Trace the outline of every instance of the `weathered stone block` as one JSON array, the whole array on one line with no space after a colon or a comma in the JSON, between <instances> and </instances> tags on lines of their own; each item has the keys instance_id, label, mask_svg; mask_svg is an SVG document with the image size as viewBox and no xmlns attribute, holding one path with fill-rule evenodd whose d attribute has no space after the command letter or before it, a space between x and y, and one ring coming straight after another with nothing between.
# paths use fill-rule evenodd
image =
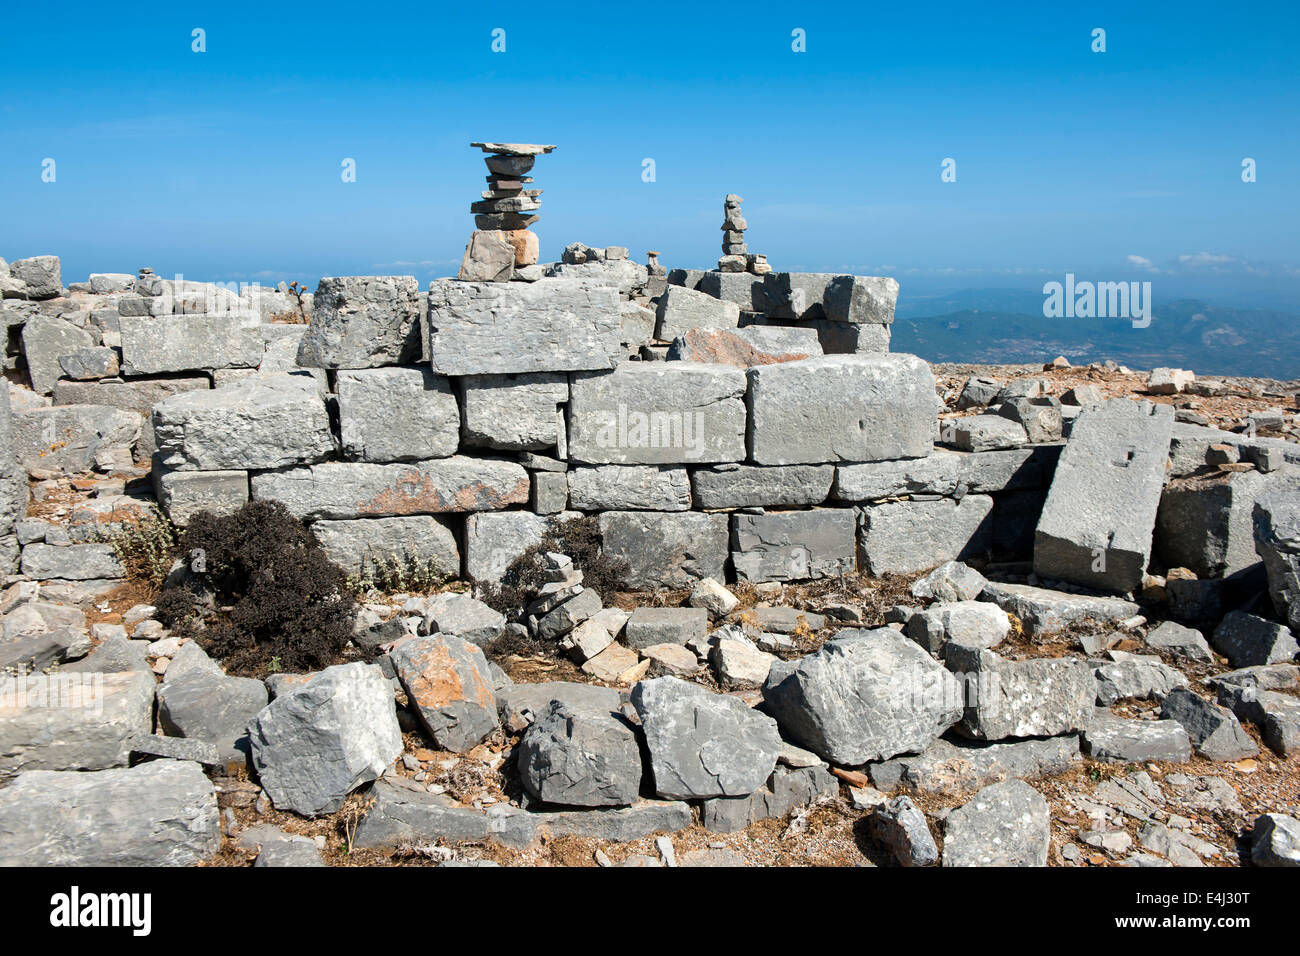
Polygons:
<instances>
[{"instance_id":1,"label":"weathered stone block","mask_svg":"<svg viewBox=\"0 0 1300 956\"><path fill-rule=\"evenodd\" d=\"M838 465L833 496L845 501L872 501L908 495L930 495L955 496L960 487L967 493L984 493L1045 488L1050 481L1061 446L1048 445L1034 448L1021 448L966 454L937 448L925 458Z\"/></svg>"},{"instance_id":2,"label":"weathered stone block","mask_svg":"<svg viewBox=\"0 0 1300 956\"><path fill-rule=\"evenodd\" d=\"M899 286L894 278L827 274L773 273L766 278L768 309L759 309L777 317L805 319L820 319L853 324L892 324Z\"/></svg>"},{"instance_id":3,"label":"weathered stone block","mask_svg":"<svg viewBox=\"0 0 1300 956\"><path fill-rule=\"evenodd\" d=\"M443 377L421 368L384 368L339 371L336 384L343 454L351 460L377 462L433 459L455 454L459 444L460 412L451 384Z\"/></svg>"},{"instance_id":4,"label":"weathered stone block","mask_svg":"<svg viewBox=\"0 0 1300 956\"><path fill-rule=\"evenodd\" d=\"M312 525L312 531L325 549L331 561L350 573L357 573L380 562L396 561L400 567L412 560L422 565L433 562L442 574L458 578L460 571L460 557L455 535L444 520L425 515L318 521Z\"/></svg>"},{"instance_id":5,"label":"weathered stone block","mask_svg":"<svg viewBox=\"0 0 1300 956\"><path fill-rule=\"evenodd\" d=\"M690 482L685 468L644 465L604 465L592 467L578 467L568 473L569 500L572 508L581 511L636 510L665 511L685 511L691 508Z\"/></svg>"},{"instance_id":6,"label":"weathered stone block","mask_svg":"<svg viewBox=\"0 0 1300 956\"><path fill-rule=\"evenodd\" d=\"M56 382L63 373L59 360L62 355L98 344L89 332L60 318L38 314L27 320L22 329L21 336L22 349L27 365L29 377L33 390L40 394L50 394Z\"/></svg>"},{"instance_id":7,"label":"weathered stone block","mask_svg":"<svg viewBox=\"0 0 1300 956\"><path fill-rule=\"evenodd\" d=\"M716 298L705 293L676 286L670 286L658 299L656 337L664 341L670 341L693 330L702 329L736 329L739 323L740 308L736 303Z\"/></svg>"},{"instance_id":8,"label":"weathered stone block","mask_svg":"<svg viewBox=\"0 0 1300 956\"><path fill-rule=\"evenodd\" d=\"M791 581L829 577L856 571L856 542L857 518L853 509L816 509L762 515L738 514L731 517L732 561L738 579L752 581Z\"/></svg>"},{"instance_id":9,"label":"weathered stone block","mask_svg":"<svg viewBox=\"0 0 1300 956\"><path fill-rule=\"evenodd\" d=\"M763 276L754 275L746 272L730 273L715 271L709 271L702 274L695 286L698 291L718 299L736 304L741 311L765 313L769 311L768 302L768 295ZM670 284L675 285L672 281L670 274Z\"/></svg>"},{"instance_id":10,"label":"weathered stone block","mask_svg":"<svg viewBox=\"0 0 1300 956\"><path fill-rule=\"evenodd\" d=\"M176 525L185 526L197 512L205 511L215 514L227 514L239 509L249 499L249 477L247 471L167 471L159 463L153 470L152 475L155 493L159 506Z\"/></svg>"},{"instance_id":11,"label":"weathered stone block","mask_svg":"<svg viewBox=\"0 0 1300 956\"><path fill-rule=\"evenodd\" d=\"M514 375L475 375L463 379L464 413L464 437L468 444L508 450L541 450L554 447L563 439L562 408L569 400L568 377L557 373L531 373Z\"/></svg>"},{"instance_id":12,"label":"weathered stone block","mask_svg":"<svg viewBox=\"0 0 1300 956\"><path fill-rule=\"evenodd\" d=\"M641 512L603 512L599 517L603 550L607 555L629 561L627 586L632 589L679 588L692 587L697 580L708 577L724 580L728 551L728 516L724 514Z\"/></svg>"},{"instance_id":13,"label":"weathered stone block","mask_svg":"<svg viewBox=\"0 0 1300 956\"><path fill-rule=\"evenodd\" d=\"M642 649L661 644L685 645L690 641L703 638L708 628L708 614L705 608L685 607L639 607L633 611L626 624L623 641L632 649Z\"/></svg>"},{"instance_id":14,"label":"weathered stone block","mask_svg":"<svg viewBox=\"0 0 1300 956\"><path fill-rule=\"evenodd\" d=\"M950 670L961 675L965 686L965 711L958 728L962 734L975 739L992 741L1015 737L1048 737L1079 730L1088 726L1095 705L1096 687L1091 668L1083 661L1069 658L1006 660L990 650L950 642L945 649L945 662Z\"/></svg>"},{"instance_id":15,"label":"weathered stone block","mask_svg":"<svg viewBox=\"0 0 1300 956\"><path fill-rule=\"evenodd\" d=\"M301 367L355 369L416 362L421 358L420 314L418 284L412 276L322 277L313 298L313 309L308 329L299 346L297 361Z\"/></svg>"},{"instance_id":16,"label":"weathered stone block","mask_svg":"<svg viewBox=\"0 0 1300 956\"><path fill-rule=\"evenodd\" d=\"M1155 553L1166 567L1186 567L1202 578L1217 578L1257 563L1252 516L1255 502L1273 488L1300 487L1300 473L1288 471L1265 475L1256 471L1223 473L1175 479L1165 485L1157 514L1154 536Z\"/></svg>"},{"instance_id":17,"label":"weathered stone block","mask_svg":"<svg viewBox=\"0 0 1300 956\"><path fill-rule=\"evenodd\" d=\"M543 515L520 511L470 514L466 520L464 563L466 579L477 582L498 582L512 561L530 547L540 543L551 522L579 517L576 513L564 513L557 515Z\"/></svg>"},{"instance_id":18,"label":"weathered stone block","mask_svg":"<svg viewBox=\"0 0 1300 956\"><path fill-rule=\"evenodd\" d=\"M861 560L870 574L905 573L922 570L945 562L980 555L990 548L992 528L989 518L994 503L988 495L967 495L959 501L949 498L889 502L867 506L861 509L862 521L860 536Z\"/></svg>"},{"instance_id":19,"label":"weathered stone block","mask_svg":"<svg viewBox=\"0 0 1300 956\"><path fill-rule=\"evenodd\" d=\"M815 505L826 501L836 469L831 465L754 466L739 464L725 464L691 470L691 482L697 506L702 509L715 509Z\"/></svg>"},{"instance_id":20,"label":"weathered stone block","mask_svg":"<svg viewBox=\"0 0 1300 956\"><path fill-rule=\"evenodd\" d=\"M12 277L25 284L24 292L26 297L35 300L44 300L59 296L63 290L61 276L61 264L58 256L42 255L16 260L9 264L7 271Z\"/></svg>"},{"instance_id":21,"label":"weathered stone block","mask_svg":"<svg viewBox=\"0 0 1300 956\"><path fill-rule=\"evenodd\" d=\"M22 572L33 579L96 580L121 578L126 575L113 544L80 544L56 546L42 543L33 543L23 549Z\"/></svg>"},{"instance_id":22,"label":"weathered stone block","mask_svg":"<svg viewBox=\"0 0 1300 956\"><path fill-rule=\"evenodd\" d=\"M234 368L256 368L261 361L264 351L263 339L256 328L247 327L240 316L233 314L200 314L171 316L161 318L121 317L122 358L121 375L128 377L207 369Z\"/></svg>"},{"instance_id":23,"label":"weathered stone block","mask_svg":"<svg viewBox=\"0 0 1300 956\"><path fill-rule=\"evenodd\" d=\"M136 445L138 459L149 460L156 450L150 418L153 405L179 392L210 389L211 384L206 375L152 379L123 380L119 379L88 382L61 380L54 384L53 399L55 405L92 405L109 406L138 413L143 417L145 423Z\"/></svg>"},{"instance_id":24,"label":"weathered stone block","mask_svg":"<svg viewBox=\"0 0 1300 956\"><path fill-rule=\"evenodd\" d=\"M668 360L676 360L729 365L741 368L799 360L824 354L814 330L774 326L751 325L741 328L715 329L695 329L681 333L674 338L667 356ZM687 290L680 290L682 294L692 294Z\"/></svg>"},{"instance_id":25,"label":"weathered stone block","mask_svg":"<svg viewBox=\"0 0 1300 956\"><path fill-rule=\"evenodd\" d=\"M59 405L14 413L12 417L14 450L24 470L61 470L68 473L77 473L91 470L103 454L115 449L132 449L142 429L142 418L134 412L107 406L79 405Z\"/></svg>"},{"instance_id":26,"label":"weathered stone block","mask_svg":"<svg viewBox=\"0 0 1300 956\"><path fill-rule=\"evenodd\" d=\"M390 653L393 665L421 722L439 748L459 752L471 749L498 726L497 707L486 659L481 649L465 640L449 635L437 634L403 640Z\"/></svg>"}]
</instances>

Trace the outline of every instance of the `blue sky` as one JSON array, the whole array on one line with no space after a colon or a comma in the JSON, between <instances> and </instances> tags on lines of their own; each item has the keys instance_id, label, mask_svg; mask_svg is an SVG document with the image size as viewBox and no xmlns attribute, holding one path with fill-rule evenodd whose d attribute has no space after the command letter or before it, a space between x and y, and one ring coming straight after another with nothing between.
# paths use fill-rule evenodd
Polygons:
<instances>
[{"instance_id":1,"label":"blue sky","mask_svg":"<svg viewBox=\"0 0 1300 956\"><path fill-rule=\"evenodd\" d=\"M744 195L751 251L767 253L775 269L896 274L907 297L966 287L1035 287L1068 271L1093 279L1149 278L1157 292L1300 304L1300 66L1300 15L1295 4L618 4L416 4L379 7L321 2L306 4L147 4L115 11L102 4L11 5L0 41L0 257L59 253L67 281L144 266L197 279L315 280L325 274L407 273L423 279L453 273L474 222L467 208L484 184L479 139L557 143L533 172L544 194L538 231L545 260L573 241L660 250L665 264L706 267L717 259L723 194ZM1242 157L1257 161L1258 182L1241 183ZM356 159L357 182L340 181L342 159ZM956 159L957 182L939 181L945 157ZM191 52L194 28L206 30L207 52ZM807 52L791 51L793 29L806 30ZM491 52L492 31L506 30L506 53ZM1090 51L1096 27L1106 29L1106 53ZM56 182L40 181L44 158L56 160ZM656 160L656 182L640 178L646 157Z\"/></svg>"}]
</instances>

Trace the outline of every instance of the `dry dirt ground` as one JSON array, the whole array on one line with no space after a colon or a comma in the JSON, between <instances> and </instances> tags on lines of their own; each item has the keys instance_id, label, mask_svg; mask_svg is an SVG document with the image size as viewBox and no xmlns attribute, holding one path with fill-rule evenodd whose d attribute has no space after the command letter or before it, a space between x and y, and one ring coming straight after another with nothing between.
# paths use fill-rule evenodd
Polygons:
<instances>
[{"instance_id":1,"label":"dry dirt ground","mask_svg":"<svg viewBox=\"0 0 1300 956\"><path fill-rule=\"evenodd\" d=\"M1205 858L1205 865L1238 865L1243 835L1260 812L1300 812L1300 757L1279 759L1260 743L1260 757L1227 764L1195 758L1188 763L1117 766L1084 760L1068 774L1029 781L1048 799L1052 816L1050 865L1107 866L1140 849L1137 820L1125 818L1121 825L1133 836L1133 850L1115 854L1082 845L1075 837L1096 824L1074 801L1092 795L1110 780L1145 770L1162 792L1173 826L1221 848L1220 856ZM219 804L232 810L239 830L267 822L290 832L323 839L325 861L337 866L428 866L450 859L533 866L595 866L599 850L612 862L657 860L654 837L622 845L569 837L544 840L528 850L510 850L492 843L406 847L394 853L349 849L349 837L368 803L365 794L354 794L340 812L313 820L259 807L257 786L243 773L219 780ZM697 826L670 835L678 861L710 864L829 866L885 864L866 835L866 811L853 809L846 783L837 799L729 834L712 834ZM1300 383L1255 379L1221 379L1226 394L1210 396L1146 396L1146 373L1093 367L1044 369L1036 365L995 366L935 365L935 375L951 409L967 376L978 375L999 379L1044 378L1055 396L1078 384L1098 385L1110 397L1143 397L1196 411L1218 428L1239 429L1250 412L1281 407L1294 410ZM399 769L402 774L420 773L469 806L481 806L518 797L507 754L517 739L499 733L463 756L430 749L417 732L405 734L405 753L416 759L420 770ZM754 589L746 584L735 588L743 610L761 603L817 610L824 602L841 601L860 606L864 626L879 626L891 604L916 603L907 591L915 575L874 579L854 574L840 580ZM57 522L119 520L122 514L97 511L92 506L101 478L34 480L30 516ZM544 656L500 658L499 662L515 681L593 681L565 658ZM132 581L86 607L88 622L119 623L126 609L152 599L148 586ZM1201 806L1193 789L1172 786L1179 777L1221 777L1240 800L1240 810ZM912 796L926 814L940 847L944 813L968 800L973 791ZM1054 644L1033 644L1014 637L998 651L1014 658L1080 653L1067 635ZM249 866L257 855L227 834L221 851L208 865ZM619 595L621 607L682 604L688 592ZM797 632L793 657L813 650L843 625L829 625L820 632ZM1199 670L1179 664L1191 680L1229 668L1223 660ZM1162 619L1159 606L1144 607L1152 627ZM1129 703L1127 717L1154 705ZM1131 637L1120 649L1140 649L1140 642ZM1257 729L1245 724L1258 743ZM395 608L401 599L387 597Z\"/></svg>"}]
</instances>

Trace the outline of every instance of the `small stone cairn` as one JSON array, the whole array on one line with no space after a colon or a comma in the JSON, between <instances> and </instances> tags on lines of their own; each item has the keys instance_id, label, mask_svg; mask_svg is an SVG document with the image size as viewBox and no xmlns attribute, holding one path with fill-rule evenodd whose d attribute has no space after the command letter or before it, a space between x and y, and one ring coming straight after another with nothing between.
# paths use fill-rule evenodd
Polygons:
<instances>
[{"instance_id":1,"label":"small stone cairn","mask_svg":"<svg viewBox=\"0 0 1300 956\"><path fill-rule=\"evenodd\" d=\"M765 255L749 254L744 235L747 225L741 210L742 197L735 194L728 194L724 201L724 221L721 228L724 232L722 246L723 255L718 262L718 271L737 273L749 272L756 275L764 275L772 271Z\"/></svg>"},{"instance_id":2,"label":"small stone cairn","mask_svg":"<svg viewBox=\"0 0 1300 956\"><path fill-rule=\"evenodd\" d=\"M477 142L470 144L488 154L485 159L489 172L486 178L488 188L481 193L482 199L470 205L477 227L467 246L458 278L471 281L508 281L515 279L531 281L540 277L538 236L527 228L538 221L541 189L524 188L534 180L528 175L538 155L552 152L556 147L552 145Z\"/></svg>"}]
</instances>

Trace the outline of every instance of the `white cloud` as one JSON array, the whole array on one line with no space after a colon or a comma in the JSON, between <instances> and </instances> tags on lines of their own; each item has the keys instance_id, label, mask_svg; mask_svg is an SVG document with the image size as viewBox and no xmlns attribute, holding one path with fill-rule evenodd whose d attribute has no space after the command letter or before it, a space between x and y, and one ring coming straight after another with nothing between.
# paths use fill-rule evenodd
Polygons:
<instances>
[{"instance_id":1,"label":"white cloud","mask_svg":"<svg viewBox=\"0 0 1300 956\"><path fill-rule=\"evenodd\" d=\"M1151 260L1143 256L1133 254L1129 254L1126 258L1127 263L1134 268L1153 273L1159 273L1160 271Z\"/></svg>"}]
</instances>

